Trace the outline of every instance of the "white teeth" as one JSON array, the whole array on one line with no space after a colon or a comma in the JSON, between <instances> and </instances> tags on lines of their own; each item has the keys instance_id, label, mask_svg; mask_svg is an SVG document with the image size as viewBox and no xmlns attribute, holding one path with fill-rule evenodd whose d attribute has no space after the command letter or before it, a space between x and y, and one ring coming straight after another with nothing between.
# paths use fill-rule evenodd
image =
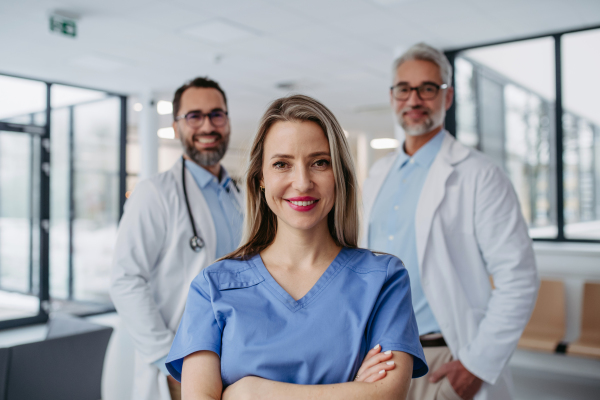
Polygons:
<instances>
[{"instance_id":1,"label":"white teeth","mask_svg":"<svg viewBox=\"0 0 600 400\"><path fill-rule=\"evenodd\" d=\"M213 136L202 136L197 139L201 144L204 144L213 143L217 141L217 138Z\"/></svg>"},{"instance_id":2,"label":"white teeth","mask_svg":"<svg viewBox=\"0 0 600 400\"><path fill-rule=\"evenodd\" d=\"M312 201L289 201L293 204L299 206L307 206L312 204L316 202L314 200Z\"/></svg>"}]
</instances>

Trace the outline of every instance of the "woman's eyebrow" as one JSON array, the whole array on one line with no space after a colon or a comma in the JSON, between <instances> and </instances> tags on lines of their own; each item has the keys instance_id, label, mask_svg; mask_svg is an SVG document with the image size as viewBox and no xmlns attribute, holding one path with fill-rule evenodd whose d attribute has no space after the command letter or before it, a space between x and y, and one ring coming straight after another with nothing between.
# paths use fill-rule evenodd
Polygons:
<instances>
[{"instance_id":1,"label":"woman's eyebrow","mask_svg":"<svg viewBox=\"0 0 600 400\"><path fill-rule=\"evenodd\" d=\"M276 154L272 156L271 159L278 158L291 159L295 158L291 155L283 154Z\"/></svg>"},{"instance_id":2,"label":"woman's eyebrow","mask_svg":"<svg viewBox=\"0 0 600 400\"><path fill-rule=\"evenodd\" d=\"M330 153L328 152L317 152L309 154L309 157L327 156L330 156Z\"/></svg>"},{"instance_id":3,"label":"woman's eyebrow","mask_svg":"<svg viewBox=\"0 0 600 400\"><path fill-rule=\"evenodd\" d=\"M296 158L294 156L285 154L276 154L271 157L271 159L277 158L292 159ZM330 153L328 152L317 152L307 155L310 157L326 156L330 156Z\"/></svg>"}]
</instances>

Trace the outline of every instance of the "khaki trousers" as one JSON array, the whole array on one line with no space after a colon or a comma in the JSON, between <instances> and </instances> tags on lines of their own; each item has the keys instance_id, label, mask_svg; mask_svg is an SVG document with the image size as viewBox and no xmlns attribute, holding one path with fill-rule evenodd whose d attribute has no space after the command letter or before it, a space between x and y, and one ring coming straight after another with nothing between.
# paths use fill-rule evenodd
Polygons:
<instances>
[{"instance_id":1,"label":"khaki trousers","mask_svg":"<svg viewBox=\"0 0 600 400\"><path fill-rule=\"evenodd\" d=\"M444 378L436 383L430 383L429 378L430 374L444 364L448 362L452 361L452 355L448 347L444 346L438 347L423 347L426 360L429 367L429 373L421 378L412 379L408 394L407 400L462 400L460 396L455 392L447 378Z\"/></svg>"},{"instance_id":2,"label":"khaki trousers","mask_svg":"<svg viewBox=\"0 0 600 400\"><path fill-rule=\"evenodd\" d=\"M181 384L174 379L170 375L167 379L170 395L172 400L181 400Z\"/></svg>"}]
</instances>

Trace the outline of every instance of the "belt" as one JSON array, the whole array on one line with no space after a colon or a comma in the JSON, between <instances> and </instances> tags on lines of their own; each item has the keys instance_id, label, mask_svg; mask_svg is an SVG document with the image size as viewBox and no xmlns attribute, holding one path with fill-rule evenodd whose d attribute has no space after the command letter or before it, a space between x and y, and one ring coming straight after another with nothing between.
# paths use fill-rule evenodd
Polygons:
<instances>
[{"instance_id":1,"label":"belt","mask_svg":"<svg viewBox=\"0 0 600 400\"><path fill-rule=\"evenodd\" d=\"M435 334L428 334L420 336L420 340L422 347L440 347L447 346L447 345L442 335L438 333L433 333Z\"/></svg>"}]
</instances>

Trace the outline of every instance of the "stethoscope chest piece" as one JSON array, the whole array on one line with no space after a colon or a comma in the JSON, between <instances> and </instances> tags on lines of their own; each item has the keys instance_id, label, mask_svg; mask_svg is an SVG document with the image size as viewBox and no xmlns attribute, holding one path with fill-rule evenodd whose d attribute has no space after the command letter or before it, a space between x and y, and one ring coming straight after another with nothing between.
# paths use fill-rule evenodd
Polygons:
<instances>
[{"instance_id":1,"label":"stethoscope chest piece","mask_svg":"<svg viewBox=\"0 0 600 400\"><path fill-rule=\"evenodd\" d=\"M202 251L201 250L204 246L205 245L203 239L197 236L193 236L190 240L190 245L193 251L198 252Z\"/></svg>"}]
</instances>

